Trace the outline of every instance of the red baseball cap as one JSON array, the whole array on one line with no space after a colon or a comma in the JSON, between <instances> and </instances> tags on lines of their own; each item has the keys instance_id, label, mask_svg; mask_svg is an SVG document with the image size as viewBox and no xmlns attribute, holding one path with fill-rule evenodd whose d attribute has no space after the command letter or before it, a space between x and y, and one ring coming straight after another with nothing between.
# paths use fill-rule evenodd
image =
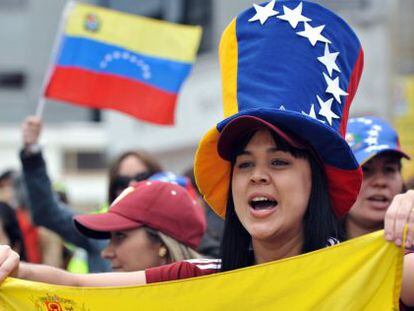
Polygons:
<instances>
[{"instance_id":1,"label":"red baseball cap","mask_svg":"<svg viewBox=\"0 0 414 311\"><path fill-rule=\"evenodd\" d=\"M269 129L275 132L283 139L292 146L299 149L309 149L304 141L299 138L292 135L273 124L266 121L258 117L248 115L244 115L236 118L228 123L223 129L218 140L218 152L221 157L226 160L231 160L232 153L234 152L235 148L241 138L248 132L253 132L262 129Z\"/></svg>"},{"instance_id":2,"label":"red baseball cap","mask_svg":"<svg viewBox=\"0 0 414 311\"><path fill-rule=\"evenodd\" d=\"M108 212L100 214L82 215L74 217L74 221L77 228L80 232L89 237L99 239L110 239L110 232L134 229L145 226L159 231L194 249L197 248L206 230L206 221L203 208L198 204L196 200L192 199L186 189L178 185L166 182L158 181L142 181L124 190L112 204Z\"/></svg>"}]
</instances>

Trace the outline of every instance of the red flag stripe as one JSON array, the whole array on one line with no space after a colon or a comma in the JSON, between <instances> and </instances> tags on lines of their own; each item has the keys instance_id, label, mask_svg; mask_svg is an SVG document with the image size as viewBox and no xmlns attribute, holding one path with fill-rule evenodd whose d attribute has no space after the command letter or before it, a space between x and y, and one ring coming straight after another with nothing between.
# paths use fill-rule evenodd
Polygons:
<instances>
[{"instance_id":1,"label":"red flag stripe","mask_svg":"<svg viewBox=\"0 0 414 311\"><path fill-rule=\"evenodd\" d=\"M134 80L114 75L103 74L78 68L57 66L54 71L45 93L47 98L65 101L77 105L102 109L111 109L120 111L146 121L164 125L172 125L174 122L174 116L177 94L167 92Z\"/></svg>"}]
</instances>

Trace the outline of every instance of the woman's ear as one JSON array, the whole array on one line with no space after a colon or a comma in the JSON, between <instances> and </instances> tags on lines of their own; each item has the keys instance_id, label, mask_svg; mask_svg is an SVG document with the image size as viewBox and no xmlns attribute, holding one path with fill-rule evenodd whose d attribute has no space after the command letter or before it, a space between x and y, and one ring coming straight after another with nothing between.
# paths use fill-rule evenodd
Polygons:
<instances>
[{"instance_id":1,"label":"woman's ear","mask_svg":"<svg viewBox=\"0 0 414 311\"><path fill-rule=\"evenodd\" d=\"M159 257L163 258L166 257L167 253L167 250L165 246L160 246L159 251L158 253Z\"/></svg>"}]
</instances>

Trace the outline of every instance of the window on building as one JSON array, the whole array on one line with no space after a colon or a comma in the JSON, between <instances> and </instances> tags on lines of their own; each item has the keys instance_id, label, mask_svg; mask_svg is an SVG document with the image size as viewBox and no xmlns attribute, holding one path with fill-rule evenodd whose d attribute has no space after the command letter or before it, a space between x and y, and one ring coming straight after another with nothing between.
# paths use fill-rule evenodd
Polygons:
<instances>
[{"instance_id":1,"label":"window on building","mask_svg":"<svg viewBox=\"0 0 414 311\"><path fill-rule=\"evenodd\" d=\"M20 89L24 88L26 77L24 73L17 71L13 71L15 72L0 72L0 88L3 89Z\"/></svg>"},{"instance_id":2,"label":"window on building","mask_svg":"<svg viewBox=\"0 0 414 311\"><path fill-rule=\"evenodd\" d=\"M106 169L106 158L105 154L101 151L95 151L73 150L69 150L64 153L64 169L66 173L88 173L99 172Z\"/></svg>"}]
</instances>

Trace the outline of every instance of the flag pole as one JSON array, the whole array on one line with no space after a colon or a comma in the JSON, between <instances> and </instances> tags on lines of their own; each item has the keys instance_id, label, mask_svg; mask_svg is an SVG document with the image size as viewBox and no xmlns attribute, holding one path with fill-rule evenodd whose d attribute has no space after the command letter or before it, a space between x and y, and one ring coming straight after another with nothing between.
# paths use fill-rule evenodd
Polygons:
<instances>
[{"instance_id":1,"label":"flag pole","mask_svg":"<svg viewBox=\"0 0 414 311\"><path fill-rule=\"evenodd\" d=\"M41 85L40 92L35 112L35 115L40 118L42 118L45 108L46 100L44 96L45 90L52 74L54 67L54 63L56 59L60 45L63 31L66 23L67 18L71 10L75 7L76 3L75 1L69 1L65 6L62 15L55 37L51 53L49 58L49 62Z\"/></svg>"}]
</instances>

